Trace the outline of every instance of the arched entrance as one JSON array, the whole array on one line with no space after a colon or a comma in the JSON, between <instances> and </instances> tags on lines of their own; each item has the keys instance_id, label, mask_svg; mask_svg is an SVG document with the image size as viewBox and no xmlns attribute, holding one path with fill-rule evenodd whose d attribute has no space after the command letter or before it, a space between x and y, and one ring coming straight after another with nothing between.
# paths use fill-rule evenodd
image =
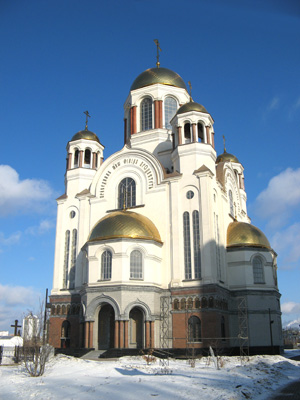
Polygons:
<instances>
[{"instance_id":1,"label":"arched entrance","mask_svg":"<svg viewBox=\"0 0 300 400\"><path fill-rule=\"evenodd\" d=\"M144 342L143 337L144 339L144 315L140 308L135 307L130 311L129 316L130 325L129 323L130 335L129 347L134 348L143 348Z\"/></svg>"},{"instance_id":2,"label":"arched entrance","mask_svg":"<svg viewBox=\"0 0 300 400\"><path fill-rule=\"evenodd\" d=\"M114 310L112 306L108 304L103 304L100 309L98 317L98 349L108 349L114 347L114 331L115 315Z\"/></svg>"}]
</instances>

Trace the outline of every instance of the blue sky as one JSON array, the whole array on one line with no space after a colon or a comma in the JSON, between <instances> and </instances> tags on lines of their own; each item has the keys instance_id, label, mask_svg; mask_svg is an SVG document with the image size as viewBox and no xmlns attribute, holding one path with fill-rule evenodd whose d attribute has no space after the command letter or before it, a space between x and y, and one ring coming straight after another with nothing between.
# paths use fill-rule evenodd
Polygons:
<instances>
[{"instance_id":1,"label":"blue sky","mask_svg":"<svg viewBox=\"0 0 300 400\"><path fill-rule=\"evenodd\" d=\"M155 66L156 50L153 39L159 38L161 46L161 66L175 70L186 81L192 81L194 100L204 105L215 120L215 139L218 155L223 151L222 135L226 136L226 150L236 155L245 168L245 181L248 198L248 212L254 224L264 231L278 255L278 274L284 323L300 318L300 167L299 163L300 137L300 6L297 1L261 0L201 0L171 1L129 0L125 1L75 0L1 0L0 5L1 62L0 67L0 113L1 135L0 182L0 330L7 330L14 319L19 318L29 309L35 309L46 288L52 288L56 210L55 198L64 193L64 176L66 161L66 144L76 132L84 128L85 118L83 111L88 110L90 114L89 129L97 133L105 148L105 158L123 146L123 105L133 81L143 70Z\"/></svg>"}]
</instances>

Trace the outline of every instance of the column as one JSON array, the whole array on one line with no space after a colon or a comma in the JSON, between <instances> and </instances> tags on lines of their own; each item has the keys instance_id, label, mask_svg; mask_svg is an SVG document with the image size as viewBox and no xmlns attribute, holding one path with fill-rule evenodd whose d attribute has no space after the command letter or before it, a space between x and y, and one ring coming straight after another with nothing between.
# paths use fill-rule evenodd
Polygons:
<instances>
[{"instance_id":1,"label":"column","mask_svg":"<svg viewBox=\"0 0 300 400\"><path fill-rule=\"evenodd\" d=\"M211 132L212 141L212 145L215 150L214 136L214 132Z\"/></svg>"},{"instance_id":2,"label":"column","mask_svg":"<svg viewBox=\"0 0 300 400\"><path fill-rule=\"evenodd\" d=\"M124 334L125 340L124 347L127 348L129 347L128 338L128 320L127 320L125 321L124 322Z\"/></svg>"},{"instance_id":3,"label":"column","mask_svg":"<svg viewBox=\"0 0 300 400\"><path fill-rule=\"evenodd\" d=\"M150 348L150 321L146 321L145 324L145 334L146 332L145 343L146 341L145 346L146 348Z\"/></svg>"},{"instance_id":4,"label":"column","mask_svg":"<svg viewBox=\"0 0 300 400\"><path fill-rule=\"evenodd\" d=\"M119 321L117 320L115 320L114 338L114 348L119 348Z\"/></svg>"},{"instance_id":5,"label":"column","mask_svg":"<svg viewBox=\"0 0 300 400\"><path fill-rule=\"evenodd\" d=\"M68 153L67 166L67 170L70 170L71 168L72 157L72 153Z\"/></svg>"},{"instance_id":6,"label":"column","mask_svg":"<svg viewBox=\"0 0 300 400\"><path fill-rule=\"evenodd\" d=\"M79 167L82 167L83 163L83 153L85 153L81 150L79 153Z\"/></svg>"},{"instance_id":7,"label":"column","mask_svg":"<svg viewBox=\"0 0 300 400\"><path fill-rule=\"evenodd\" d=\"M193 137L192 141L194 142L198 142L197 138L196 123L192 123L192 131Z\"/></svg>"},{"instance_id":8,"label":"column","mask_svg":"<svg viewBox=\"0 0 300 400\"><path fill-rule=\"evenodd\" d=\"M136 108L137 108L136 106L132 106L130 110L131 124L131 135L137 132L136 125L137 125L136 116Z\"/></svg>"},{"instance_id":9,"label":"column","mask_svg":"<svg viewBox=\"0 0 300 400\"><path fill-rule=\"evenodd\" d=\"M92 348L93 346L93 326L94 322L92 321L90 321L89 324L89 348Z\"/></svg>"},{"instance_id":10,"label":"column","mask_svg":"<svg viewBox=\"0 0 300 400\"><path fill-rule=\"evenodd\" d=\"M211 144L210 135L209 126L204 127L206 128L206 133L207 143L210 144Z\"/></svg>"},{"instance_id":11,"label":"column","mask_svg":"<svg viewBox=\"0 0 300 400\"><path fill-rule=\"evenodd\" d=\"M124 118L124 146L127 142L127 118Z\"/></svg>"},{"instance_id":12,"label":"column","mask_svg":"<svg viewBox=\"0 0 300 400\"><path fill-rule=\"evenodd\" d=\"M85 346L83 347L88 348L89 348L89 321L86 321L85 324Z\"/></svg>"},{"instance_id":13,"label":"column","mask_svg":"<svg viewBox=\"0 0 300 400\"><path fill-rule=\"evenodd\" d=\"M162 110L162 100L160 100L158 101L159 107L159 128L162 128L163 126Z\"/></svg>"},{"instance_id":14,"label":"column","mask_svg":"<svg viewBox=\"0 0 300 400\"><path fill-rule=\"evenodd\" d=\"M120 348L124 348L124 321L119 321L120 337L119 336L120 344Z\"/></svg>"},{"instance_id":15,"label":"column","mask_svg":"<svg viewBox=\"0 0 300 400\"><path fill-rule=\"evenodd\" d=\"M180 126L177 127L178 139L178 145L181 145L182 143L182 134L181 136L182 127Z\"/></svg>"},{"instance_id":16,"label":"column","mask_svg":"<svg viewBox=\"0 0 300 400\"><path fill-rule=\"evenodd\" d=\"M95 169L96 169L96 166L97 154L98 153L94 152L91 154L93 155L92 164L92 168Z\"/></svg>"},{"instance_id":17,"label":"column","mask_svg":"<svg viewBox=\"0 0 300 400\"><path fill-rule=\"evenodd\" d=\"M154 321L150 321L150 347L153 348L155 347L154 334Z\"/></svg>"},{"instance_id":18,"label":"column","mask_svg":"<svg viewBox=\"0 0 300 400\"><path fill-rule=\"evenodd\" d=\"M159 104L158 100L155 100L154 103L154 127L155 129L159 128Z\"/></svg>"}]
</instances>

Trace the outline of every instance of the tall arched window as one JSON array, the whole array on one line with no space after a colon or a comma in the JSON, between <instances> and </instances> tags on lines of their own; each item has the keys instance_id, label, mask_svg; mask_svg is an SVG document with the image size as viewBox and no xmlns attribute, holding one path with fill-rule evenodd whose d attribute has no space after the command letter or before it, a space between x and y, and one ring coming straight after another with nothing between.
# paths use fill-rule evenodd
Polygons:
<instances>
[{"instance_id":1,"label":"tall arched window","mask_svg":"<svg viewBox=\"0 0 300 400\"><path fill-rule=\"evenodd\" d=\"M198 142L203 142L204 144L204 129L202 123L198 122L197 126L198 134Z\"/></svg>"},{"instance_id":2,"label":"tall arched window","mask_svg":"<svg viewBox=\"0 0 300 400\"><path fill-rule=\"evenodd\" d=\"M230 214L233 218L234 216L235 218L234 214L234 210L233 195L231 190L230 189L228 194L229 198L230 212Z\"/></svg>"},{"instance_id":3,"label":"tall arched window","mask_svg":"<svg viewBox=\"0 0 300 400\"><path fill-rule=\"evenodd\" d=\"M164 102L165 120L165 128L168 129L172 129L170 122L170 121L174 116L177 110L177 103L175 99L171 97L167 97Z\"/></svg>"},{"instance_id":4,"label":"tall arched window","mask_svg":"<svg viewBox=\"0 0 300 400\"><path fill-rule=\"evenodd\" d=\"M143 279L143 259L141 251L135 250L131 252L130 257L130 279Z\"/></svg>"},{"instance_id":5,"label":"tall arched window","mask_svg":"<svg viewBox=\"0 0 300 400\"><path fill-rule=\"evenodd\" d=\"M70 232L68 229L65 233L65 242L64 257L64 261L63 280L63 288L67 288L68 281L69 265L69 257L70 239Z\"/></svg>"},{"instance_id":6,"label":"tall arched window","mask_svg":"<svg viewBox=\"0 0 300 400\"><path fill-rule=\"evenodd\" d=\"M91 151L90 149L86 149L84 153L84 167L86 168L90 168L91 166Z\"/></svg>"},{"instance_id":7,"label":"tall arched window","mask_svg":"<svg viewBox=\"0 0 300 400\"><path fill-rule=\"evenodd\" d=\"M107 251L104 251L101 257L101 280L109 280L111 279L112 267L112 254L110 251L106 250Z\"/></svg>"},{"instance_id":8,"label":"tall arched window","mask_svg":"<svg viewBox=\"0 0 300 400\"><path fill-rule=\"evenodd\" d=\"M254 283L264 283L264 278L263 265L262 261L260 257L254 257L253 262L252 260L253 269Z\"/></svg>"},{"instance_id":9,"label":"tall arched window","mask_svg":"<svg viewBox=\"0 0 300 400\"><path fill-rule=\"evenodd\" d=\"M75 150L74 161L74 168L78 168L79 164L79 150L77 149Z\"/></svg>"},{"instance_id":10,"label":"tall arched window","mask_svg":"<svg viewBox=\"0 0 300 400\"><path fill-rule=\"evenodd\" d=\"M149 98L145 98L141 103L141 130L144 131L151 130L152 128L152 100Z\"/></svg>"},{"instance_id":11,"label":"tall arched window","mask_svg":"<svg viewBox=\"0 0 300 400\"><path fill-rule=\"evenodd\" d=\"M194 257L194 278L196 279L200 279L201 277L201 262L200 241L199 220L199 212L195 209L192 214L193 222L193 237Z\"/></svg>"},{"instance_id":12,"label":"tall arched window","mask_svg":"<svg viewBox=\"0 0 300 400\"><path fill-rule=\"evenodd\" d=\"M188 338L189 342L200 342L201 340L201 322L199 318L195 316L191 316L188 321Z\"/></svg>"},{"instance_id":13,"label":"tall arched window","mask_svg":"<svg viewBox=\"0 0 300 400\"><path fill-rule=\"evenodd\" d=\"M185 275L185 279L192 279L191 262L191 253L190 232L190 217L188 212L184 212L183 217L183 225L184 253L184 257Z\"/></svg>"},{"instance_id":14,"label":"tall arched window","mask_svg":"<svg viewBox=\"0 0 300 400\"><path fill-rule=\"evenodd\" d=\"M77 229L73 229L72 234L72 239L71 258L71 264L69 280L69 288L72 289L75 287L75 278L76 266L76 262L77 242Z\"/></svg>"},{"instance_id":15,"label":"tall arched window","mask_svg":"<svg viewBox=\"0 0 300 400\"><path fill-rule=\"evenodd\" d=\"M131 178L124 178L120 183L118 189L118 208L121 209L128 208L132 207L136 205L136 185L135 181Z\"/></svg>"},{"instance_id":16,"label":"tall arched window","mask_svg":"<svg viewBox=\"0 0 300 400\"><path fill-rule=\"evenodd\" d=\"M191 127L190 123L185 123L184 128L184 140L185 144L190 143L191 143Z\"/></svg>"}]
</instances>

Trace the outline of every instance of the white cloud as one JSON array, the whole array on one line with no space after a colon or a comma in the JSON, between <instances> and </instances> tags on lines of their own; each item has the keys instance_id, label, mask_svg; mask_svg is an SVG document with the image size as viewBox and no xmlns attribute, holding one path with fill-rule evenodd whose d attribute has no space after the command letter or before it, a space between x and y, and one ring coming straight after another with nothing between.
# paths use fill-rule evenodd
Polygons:
<instances>
[{"instance_id":1,"label":"white cloud","mask_svg":"<svg viewBox=\"0 0 300 400\"><path fill-rule=\"evenodd\" d=\"M278 96L274 96L276 97L273 97L269 104L268 103L267 110L270 111L275 110L279 108L279 105L280 101Z\"/></svg>"},{"instance_id":2,"label":"white cloud","mask_svg":"<svg viewBox=\"0 0 300 400\"><path fill-rule=\"evenodd\" d=\"M272 246L275 250L280 256L280 268L285 269L289 269L295 267L295 264L300 261L300 222L297 222L280 231L276 232L271 240Z\"/></svg>"},{"instance_id":3,"label":"white cloud","mask_svg":"<svg viewBox=\"0 0 300 400\"><path fill-rule=\"evenodd\" d=\"M268 187L259 194L255 201L255 213L261 218L270 220L270 226L280 226L284 225L292 214L295 208L300 206L300 168L298 169L287 168L287 169L271 179L269 182Z\"/></svg>"},{"instance_id":4,"label":"white cloud","mask_svg":"<svg viewBox=\"0 0 300 400\"><path fill-rule=\"evenodd\" d=\"M300 108L300 96L294 103L291 108L289 112L289 120L292 120L295 114L296 113L297 113Z\"/></svg>"},{"instance_id":5,"label":"white cloud","mask_svg":"<svg viewBox=\"0 0 300 400\"><path fill-rule=\"evenodd\" d=\"M6 238L3 232L0 232L0 245L7 246L18 243L21 237L21 232L18 231L14 233L7 237Z\"/></svg>"},{"instance_id":6,"label":"white cloud","mask_svg":"<svg viewBox=\"0 0 300 400\"><path fill-rule=\"evenodd\" d=\"M26 229L26 233L28 234L35 235L33 236L41 235L47 232L53 228L54 228L55 224L53 220L45 219L43 220L41 220L39 225L37 226L32 226Z\"/></svg>"},{"instance_id":7,"label":"white cloud","mask_svg":"<svg viewBox=\"0 0 300 400\"><path fill-rule=\"evenodd\" d=\"M300 313L300 303L292 302L286 302L281 305L281 311L285 314L291 314Z\"/></svg>"},{"instance_id":8,"label":"white cloud","mask_svg":"<svg viewBox=\"0 0 300 400\"><path fill-rule=\"evenodd\" d=\"M9 214L20 213L40 212L49 201L53 199L54 195L53 191L48 182L42 180L30 179L20 180L19 175L13 168L8 165L0 165L0 215L4 216Z\"/></svg>"}]
</instances>

